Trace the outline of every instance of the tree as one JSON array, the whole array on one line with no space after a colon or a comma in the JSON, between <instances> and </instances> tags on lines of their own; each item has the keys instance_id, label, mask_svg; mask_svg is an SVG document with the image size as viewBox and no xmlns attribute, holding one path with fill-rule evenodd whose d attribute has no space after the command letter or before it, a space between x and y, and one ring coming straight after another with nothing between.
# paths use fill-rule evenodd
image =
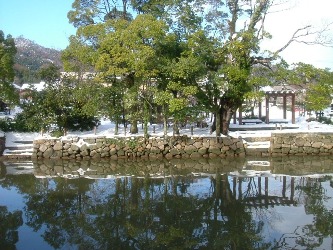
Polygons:
<instances>
[{"instance_id":1,"label":"tree","mask_svg":"<svg viewBox=\"0 0 333 250\"><path fill-rule=\"evenodd\" d=\"M69 11L67 16L69 20L76 28L81 27L92 25L102 22L109 19L123 19L128 20L132 19L131 15L128 11L128 6L129 0L113 1L115 0L92 0L94 1L86 0L74 0L72 6L73 10ZM117 9L120 8L120 10Z\"/></svg>"},{"instance_id":2,"label":"tree","mask_svg":"<svg viewBox=\"0 0 333 250\"><path fill-rule=\"evenodd\" d=\"M330 105L332 101L333 89L333 73L326 69L322 70L323 69L313 69L316 73L315 77L313 77L310 83L309 83L306 91L305 102L306 109L310 111L320 111L326 108Z\"/></svg>"},{"instance_id":3,"label":"tree","mask_svg":"<svg viewBox=\"0 0 333 250\"><path fill-rule=\"evenodd\" d=\"M15 91L14 85L12 85L14 78L15 74L13 66L14 66L14 57L17 51L15 45L14 39L9 35L5 36L2 30L0 30L0 99L6 102L18 102L18 95Z\"/></svg>"},{"instance_id":4,"label":"tree","mask_svg":"<svg viewBox=\"0 0 333 250\"><path fill-rule=\"evenodd\" d=\"M119 125L123 122L126 126L125 122L124 117L125 110L124 103L124 92L125 90L123 85L122 82L118 81L117 79L113 79L111 83L107 86L103 87L100 95L101 99L100 106L99 104L101 114L107 117L111 120L115 122L115 135L119 135L118 134Z\"/></svg>"},{"instance_id":5,"label":"tree","mask_svg":"<svg viewBox=\"0 0 333 250\"><path fill-rule=\"evenodd\" d=\"M233 115L243 102L248 92L252 90L255 82L251 81L253 74L254 66L261 65L271 69L275 63L281 61L278 54L294 42L302 42L305 37L309 35L317 35L312 42L306 42L309 44L324 44L325 42L317 37L322 37L324 29L314 32L310 30L311 26L305 26L297 29L288 42L279 49L275 51L267 53L261 51L260 44L262 40L271 38L270 34L264 29L265 18L271 9L281 2L268 0L258 1L247 1L234 0L230 1L213 1L221 7L217 12L215 5L212 12L207 16L218 22L215 28L210 24L211 31L220 31L220 41L224 41L220 48L219 47L222 60L218 71L218 85L222 87L223 94L219 99L219 112L216 116L221 115L221 123L222 133L227 135L230 121ZM213 14L221 12L225 14L218 18ZM279 75L272 74L271 79Z\"/></svg>"},{"instance_id":6,"label":"tree","mask_svg":"<svg viewBox=\"0 0 333 250\"><path fill-rule=\"evenodd\" d=\"M148 110L151 103L151 91L152 79L156 78L157 74L158 56L155 49L158 45L163 40L166 35L166 27L164 23L156 19L150 15L141 15L130 22L123 20L111 20L106 23L106 30L112 30L100 39L99 56L96 64L96 68L100 73L106 79L112 76L116 76L121 77L126 90L124 94L125 106L130 109L130 113L128 117L131 123L131 133L137 133L137 122L142 115L146 129L147 123L149 119L149 114ZM144 104L140 108L140 103Z\"/></svg>"},{"instance_id":7,"label":"tree","mask_svg":"<svg viewBox=\"0 0 333 250\"><path fill-rule=\"evenodd\" d=\"M199 100L214 112L215 112L216 128L220 127L223 134L228 134L229 124L233 115L242 104L246 96L251 92L258 82L253 79L254 68L259 65L272 69L275 63L281 61L278 54L294 42L304 42L305 37L311 35L315 40L305 42L308 44L326 44L322 39L327 26L320 30L316 31L310 30L311 26L307 25L296 30L288 42L279 49L275 51L269 52L261 51L260 45L262 40L272 38L265 28L265 19L270 10L277 7L284 1L274 0L253 1L243 0L232 0L228 1L214 0L207 2L198 1L168 1L164 3L159 2L154 6L164 13L158 15L167 22L172 19L172 24L171 28L181 36L183 40L187 39L188 35L196 32L201 28L205 31L205 35L211 40L217 40L214 52L209 55L216 60L209 59L205 65L207 72L206 79L201 86L205 90L199 92L200 98ZM152 1L137 1L141 3L140 8L145 11L154 10ZM219 128L216 134L220 134ZM272 73L271 80L274 77Z\"/></svg>"},{"instance_id":8,"label":"tree","mask_svg":"<svg viewBox=\"0 0 333 250\"><path fill-rule=\"evenodd\" d=\"M18 228L23 225L22 211L18 210L12 211L14 212L9 212L7 207L5 206L0 206L0 233L1 231L0 238L0 247L3 249L16 249L15 244L19 241L19 237Z\"/></svg>"},{"instance_id":9,"label":"tree","mask_svg":"<svg viewBox=\"0 0 333 250\"><path fill-rule=\"evenodd\" d=\"M82 81L83 77L86 72L93 72L93 63L96 57L95 52L91 47L85 44L76 36L71 36L69 40L70 44L61 54L61 58L64 64L64 70L71 72L75 72L77 81Z\"/></svg>"},{"instance_id":10,"label":"tree","mask_svg":"<svg viewBox=\"0 0 333 250\"><path fill-rule=\"evenodd\" d=\"M278 50L270 52L261 50L260 45L264 39L270 39L271 35L265 29L265 19L271 9L280 4L283 0L262 0L258 1L240 0L231 0L227 1L217 0L204 1L200 0L147 1L137 0L130 1L122 0L120 9L109 1L85 1L74 0L73 9L68 15L70 21L78 28L77 37L83 47L88 46L90 51L94 51L91 61L96 73L101 73L105 80L115 75L122 78L128 90L134 90L126 93L133 97L126 107L132 107L130 111L132 125L131 129L134 134L137 130L136 121L150 112L138 112L138 103L142 103L145 111L151 103L142 94L137 96L131 94L142 91L139 87L149 83L152 78L159 95L164 114L165 122L170 102L164 98L170 90L176 102L180 105L180 100L176 100L181 91L173 90L167 85L176 83L183 88L190 86L197 89L190 94L196 96L196 104L199 108L204 107L214 113L215 121L212 131L216 129L216 135L228 134L230 120L237 110L249 96L254 96L250 92L257 90L263 78L257 76L258 68L265 67L273 72L266 81L277 81L286 76L288 66L278 55L293 42L300 42L308 35L318 35L310 44L325 44L320 38L326 28L317 32L310 31L310 26L302 27L295 31L289 41ZM132 19L127 17L130 7L136 16ZM144 87L146 97L151 95L146 92L152 88ZM182 108L186 108L186 102L182 102ZM164 52L162 48L172 49Z\"/></svg>"},{"instance_id":11,"label":"tree","mask_svg":"<svg viewBox=\"0 0 333 250\"><path fill-rule=\"evenodd\" d=\"M60 79L60 74L59 69L54 65L50 65L50 66L43 68L39 71L39 74L44 81L45 79L45 87L42 91L32 90L28 93L31 100L22 104L23 111L20 115L20 117L25 119L27 127L34 131L43 130L43 131L52 129L65 135L68 130L86 130L91 129L98 124L94 116L97 112L96 98L95 94L98 95L99 91L93 83L86 84L85 82L77 84L76 77L67 77Z\"/></svg>"}]
</instances>

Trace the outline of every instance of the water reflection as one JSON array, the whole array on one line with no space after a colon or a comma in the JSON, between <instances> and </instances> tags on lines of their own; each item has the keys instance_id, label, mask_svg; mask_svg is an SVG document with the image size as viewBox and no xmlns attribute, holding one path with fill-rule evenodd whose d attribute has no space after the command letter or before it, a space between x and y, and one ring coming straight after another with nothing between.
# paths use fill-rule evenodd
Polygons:
<instances>
[{"instance_id":1,"label":"water reflection","mask_svg":"<svg viewBox=\"0 0 333 250\"><path fill-rule=\"evenodd\" d=\"M2 162L0 181L0 249L174 249L332 249L333 224L332 175L333 165L331 157L317 158L297 158L251 159L215 159L156 161L112 161L108 160L94 161L42 161L30 163Z\"/></svg>"}]
</instances>

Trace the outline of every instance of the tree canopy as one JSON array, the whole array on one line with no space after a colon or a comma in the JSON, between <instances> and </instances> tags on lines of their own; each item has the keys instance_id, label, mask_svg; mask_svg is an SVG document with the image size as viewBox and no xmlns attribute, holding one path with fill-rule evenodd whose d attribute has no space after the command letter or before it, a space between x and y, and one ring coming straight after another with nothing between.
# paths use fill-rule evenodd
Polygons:
<instances>
[{"instance_id":1,"label":"tree canopy","mask_svg":"<svg viewBox=\"0 0 333 250\"><path fill-rule=\"evenodd\" d=\"M228 134L230 119L248 96L261 85L286 80L299 79L278 54L288 46L303 37L309 26L301 27L293 34L289 41L276 51L263 51L260 46L263 40L272 38L265 26L265 19L271 8L284 2L279 0L250 1L246 0L212 0L208 1L194 0L143 1L139 0L105 1L97 0L91 1L75 0L68 15L69 21L78 29L76 35L70 38L70 44L63 53L65 69L80 72L88 70L95 72L98 80L102 83L107 83L110 88L121 90L123 113L131 121L131 133L137 132L136 121L141 120L146 125L153 112L162 112L165 125L169 115L174 118L176 124L187 117L193 115L193 110L214 112L216 135ZM312 89L316 93L323 91L317 87ZM118 84L113 80L117 79Z\"/></svg>"},{"instance_id":2,"label":"tree canopy","mask_svg":"<svg viewBox=\"0 0 333 250\"><path fill-rule=\"evenodd\" d=\"M13 66L14 66L14 58L17 50L16 49L14 40L11 35L4 36L4 32L0 30L0 100L7 102L12 102L18 99L13 86L12 83L14 79L15 74Z\"/></svg>"}]
</instances>

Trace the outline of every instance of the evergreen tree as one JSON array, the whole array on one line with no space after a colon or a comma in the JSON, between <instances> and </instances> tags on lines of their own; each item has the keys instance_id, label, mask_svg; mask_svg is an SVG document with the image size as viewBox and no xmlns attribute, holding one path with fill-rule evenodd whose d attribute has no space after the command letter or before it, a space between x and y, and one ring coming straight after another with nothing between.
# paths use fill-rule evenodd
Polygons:
<instances>
[{"instance_id":1,"label":"evergreen tree","mask_svg":"<svg viewBox=\"0 0 333 250\"><path fill-rule=\"evenodd\" d=\"M0 100L1 100L7 103L18 103L18 95L15 91L15 89L12 83L14 79L15 74L13 66L14 66L14 58L17 51L15 45L14 39L9 35L5 37L4 33L0 29Z\"/></svg>"}]
</instances>

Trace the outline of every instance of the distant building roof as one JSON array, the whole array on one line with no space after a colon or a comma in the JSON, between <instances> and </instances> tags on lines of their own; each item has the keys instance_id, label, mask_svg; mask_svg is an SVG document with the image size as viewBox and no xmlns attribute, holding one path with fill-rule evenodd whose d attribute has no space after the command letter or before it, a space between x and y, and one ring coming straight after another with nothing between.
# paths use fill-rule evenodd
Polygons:
<instances>
[{"instance_id":1,"label":"distant building roof","mask_svg":"<svg viewBox=\"0 0 333 250\"><path fill-rule=\"evenodd\" d=\"M290 91L297 92L302 92L303 89L304 91L305 86L301 84L298 85L294 84L293 85L285 84L283 85L268 86L264 86L259 89L264 92L273 92L271 91L280 92Z\"/></svg>"},{"instance_id":2,"label":"distant building roof","mask_svg":"<svg viewBox=\"0 0 333 250\"><path fill-rule=\"evenodd\" d=\"M35 89L37 91L42 91L45 87L45 83L46 82L42 81L39 83L24 83L20 88L20 90Z\"/></svg>"},{"instance_id":3,"label":"distant building roof","mask_svg":"<svg viewBox=\"0 0 333 250\"><path fill-rule=\"evenodd\" d=\"M264 92L271 91L273 91L273 88L270 86L264 86L260 87L260 90Z\"/></svg>"}]
</instances>

